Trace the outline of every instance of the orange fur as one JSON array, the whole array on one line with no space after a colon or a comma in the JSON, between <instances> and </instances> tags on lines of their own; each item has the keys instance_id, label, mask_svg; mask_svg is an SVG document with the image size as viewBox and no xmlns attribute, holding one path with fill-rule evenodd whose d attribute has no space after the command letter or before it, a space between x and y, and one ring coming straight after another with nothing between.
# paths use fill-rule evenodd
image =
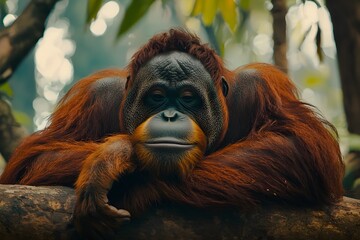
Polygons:
<instances>
[{"instance_id":1,"label":"orange fur","mask_svg":"<svg viewBox=\"0 0 360 240\"><path fill-rule=\"evenodd\" d=\"M240 113L239 122L230 124L247 125L248 132L245 137L241 137L242 132L230 129L223 143L223 148L207 156L200 162L186 181L179 186L180 190L172 185L162 183L161 188L166 196L172 200L198 206L209 206L220 205L224 206L235 205L241 207L253 206L262 203L272 203L279 202L284 204L313 205L331 204L341 199L343 192L342 186L343 168L341 153L335 137L336 131L332 125L318 115L312 106L297 100L296 89L286 75L269 64L250 64L237 70L240 74L235 75L238 79L230 80L230 85L235 85L231 81L239 81L248 87L238 95L246 98L244 104L239 104L238 108L229 112L230 119ZM238 141L231 141L232 134L238 134ZM241 123L241 118L250 120ZM251 79L247 76L251 73ZM241 103L241 98L237 101Z\"/></svg>"},{"instance_id":2,"label":"orange fur","mask_svg":"<svg viewBox=\"0 0 360 240\"><path fill-rule=\"evenodd\" d=\"M0 183L13 184L18 183L32 185L41 185L60 184L69 186L73 186L80 171L84 159L98 147L97 141L101 140L106 136L119 132L119 106L122 98L121 94L125 85L126 71L111 69L98 72L76 83L72 89L66 94L60 102L57 108L50 118L51 124L43 130L36 133L25 139L16 150L10 160L0 178ZM95 93L94 86L99 83L101 84L102 79L108 77L123 78L115 88L119 88L118 96L120 100L111 99L115 104L107 104L106 108L103 107L107 94L105 91L100 93Z\"/></svg>"},{"instance_id":3,"label":"orange fur","mask_svg":"<svg viewBox=\"0 0 360 240\"><path fill-rule=\"evenodd\" d=\"M65 96L52 116L50 125L45 129L25 139L15 152L0 178L0 183L40 185L61 185L72 186L76 181L76 190L78 198L75 213L79 229L85 226L85 231L97 234L109 232L118 220L129 215L111 207L107 201L106 193L114 183L112 195L117 195L110 204L135 212L139 212L151 204L159 202L163 199L201 207L208 206L236 206L243 209L248 209L259 204L277 203L299 205L309 204L314 205L330 204L339 200L342 196L343 163L336 137L336 131L331 124L322 118L313 107L298 100L295 87L286 75L274 67L267 64L251 64L232 71L226 69L221 60L206 44L202 44L197 37L181 30L172 30L155 36L133 56L127 71L119 70L107 70L97 73L78 82ZM224 124L222 135L214 148L207 151L208 155L202 156L203 149L206 145L206 137L197 125L193 124L194 131L189 140L199 143L199 149L181 157L178 168L186 176L177 182L147 176L140 170L145 166L157 171L159 167L151 154L138 147L136 143L147 138L146 122L139 126L133 136L129 136L123 129L124 119L131 119L131 116L123 116L122 110L127 94L125 87L127 74L130 78L126 88L131 88L134 77L140 68L155 55L170 51L180 51L185 52L200 60L213 78L221 105ZM229 86L229 95L225 98L222 94L221 81L223 75Z\"/></svg>"}]
</instances>

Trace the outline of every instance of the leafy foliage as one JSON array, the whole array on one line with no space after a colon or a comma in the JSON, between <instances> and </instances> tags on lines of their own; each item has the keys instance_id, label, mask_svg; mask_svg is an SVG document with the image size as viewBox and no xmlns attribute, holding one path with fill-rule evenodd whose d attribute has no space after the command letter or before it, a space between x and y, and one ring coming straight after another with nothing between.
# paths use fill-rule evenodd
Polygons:
<instances>
[{"instance_id":1,"label":"leafy foliage","mask_svg":"<svg viewBox=\"0 0 360 240\"><path fill-rule=\"evenodd\" d=\"M155 1L156 0L133 0L127 8L123 19L120 26L117 34L117 38L119 38L127 31L133 26L146 14L150 7Z\"/></svg>"},{"instance_id":2,"label":"leafy foliage","mask_svg":"<svg viewBox=\"0 0 360 240\"><path fill-rule=\"evenodd\" d=\"M237 10L237 6L233 0L223 0L225 1L217 0L196 0L194 5L193 10L191 15L193 16L202 15L202 21L205 26L210 26L214 21L217 12L220 12L223 19L230 29L230 30L235 31L238 24Z\"/></svg>"},{"instance_id":3,"label":"leafy foliage","mask_svg":"<svg viewBox=\"0 0 360 240\"><path fill-rule=\"evenodd\" d=\"M4 6L5 5L7 0L0 0L0 6Z\"/></svg>"},{"instance_id":4,"label":"leafy foliage","mask_svg":"<svg viewBox=\"0 0 360 240\"><path fill-rule=\"evenodd\" d=\"M28 117L30 116L26 114L27 113L21 111L17 111L13 110L13 112L16 122L25 127L28 129L32 129L33 125L32 118Z\"/></svg>"},{"instance_id":5,"label":"leafy foliage","mask_svg":"<svg viewBox=\"0 0 360 240\"><path fill-rule=\"evenodd\" d=\"M238 36L244 21L246 20L246 12L249 11L250 5L250 0L242 0L238 1L230 0L194 0L193 8L189 17L199 17L209 37L210 41L219 54L222 55L224 46L224 39L229 39L229 36L236 34L237 38ZM125 13L117 32L117 38L121 38L127 31L137 24L140 19L147 13L150 8L157 0L131 0L125 11ZM98 11L99 11L104 0L88 0L87 17L87 23L88 23L95 19ZM170 4L174 4L176 0L161 0L162 5Z\"/></svg>"},{"instance_id":6,"label":"leafy foliage","mask_svg":"<svg viewBox=\"0 0 360 240\"><path fill-rule=\"evenodd\" d=\"M9 84L10 83L7 83L0 85L0 94L3 94L9 97L12 97L13 95L13 91Z\"/></svg>"},{"instance_id":7,"label":"leafy foliage","mask_svg":"<svg viewBox=\"0 0 360 240\"><path fill-rule=\"evenodd\" d=\"M8 0L0 0L0 28L4 27L3 26L3 24L2 20L7 13L6 1Z\"/></svg>"},{"instance_id":8,"label":"leafy foliage","mask_svg":"<svg viewBox=\"0 0 360 240\"><path fill-rule=\"evenodd\" d=\"M103 0L88 0L87 9L87 14L86 23L89 23L96 18L97 14L101 7L103 2Z\"/></svg>"}]
</instances>

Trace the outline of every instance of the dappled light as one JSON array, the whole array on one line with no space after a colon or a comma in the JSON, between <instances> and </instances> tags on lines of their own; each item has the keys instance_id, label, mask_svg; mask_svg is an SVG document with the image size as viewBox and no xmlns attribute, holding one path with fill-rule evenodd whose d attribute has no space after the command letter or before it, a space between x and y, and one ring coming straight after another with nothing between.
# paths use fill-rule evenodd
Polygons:
<instances>
[{"instance_id":1,"label":"dappled light","mask_svg":"<svg viewBox=\"0 0 360 240\"><path fill-rule=\"evenodd\" d=\"M289 9L287 17L287 25L289 36L289 62L293 70L301 66L305 66L307 65L318 66L320 63L318 56L317 58L316 43L315 39L319 26L321 30L321 46L325 54L330 58L334 59L336 51L332 30L331 20L328 12L324 7L318 8L314 2L306 1L305 3L292 6Z\"/></svg>"},{"instance_id":2,"label":"dappled light","mask_svg":"<svg viewBox=\"0 0 360 240\"><path fill-rule=\"evenodd\" d=\"M189 18L185 23L186 27L190 30L191 30L195 32L199 32L201 28L201 23L199 19L195 18Z\"/></svg>"},{"instance_id":3,"label":"dappled light","mask_svg":"<svg viewBox=\"0 0 360 240\"><path fill-rule=\"evenodd\" d=\"M33 102L33 106L35 111L34 123L37 130L42 129L47 125L49 115L51 114L59 98L59 95L63 88L72 81L74 72L71 56L75 53L76 45L74 41L69 38L69 20L65 19L58 19L53 22L49 22L49 27L45 30L43 38L38 43L35 50L35 77L38 95Z\"/></svg>"},{"instance_id":4,"label":"dappled light","mask_svg":"<svg viewBox=\"0 0 360 240\"><path fill-rule=\"evenodd\" d=\"M100 36L104 34L107 28L107 24L106 24L105 20L100 18L101 19L97 19L90 24L90 31L96 36Z\"/></svg>"},{"instance_id":5,"label":"dappled light","mask_svg":"<svg viewBox=\"0 0 360 240\"><path fill-rule=\"evenodd\" d=\"M18 9L18 1L20 0L13 0L9 1L6 1L6 6L8 10L9 13L13 13L17 11Z\"/></svg>"},{"instance_id":6,"label":"dappled light","mask_svg":"<svg viewBox=\"0 0 360 240\"><path fill-rule=\"evenodd\" d=\"M18 9L18 0L14 0L12 1L6 1L7 13L3 19L2 20L3 24L5 27L9 26L15 21L18 16L15 14Z\"/></svg>"},{"instance_id":7,"label":"dappled light","mask_svg":"<svg viewBox=\"0 0 360 240\"><path fill-rule=\"evenodd\" d=\"M108 27L109 23L111 25L113 21L113 20L118 14L120 10L120 5L115 1L110 1L106 3L100 8L100 9L95 20L91 22L89 29L94 36L99 36L103 35L106 31Z\"/></svg>"},{"instance_id":8,"label":"dappled light","mask_svg":"<svg viewBox=\"0 0 360 240\"><path fill-rule=\"evenodd\" d=\"M3 23L5 27L6 27L10 25L16 20L17 16L13 14L7 14L3 19Z\"/></svg>"},{"instance_id":9,"label":"dappled light","mask_svg":"<svg viewBox=\"0 0 360 240\"><path fill-rule=\"evenodd\" d=\"M110 1L106 3L100 8L100 9L98 13L98 17L101 18L109 20L111 20L116 17L119 12L120 8L120 5L115 1Z\"/></svg>"},{"instance_id":10,"label":"dappled light","mask_svg":"<svg viewBox=\"0 0 360 240\"><path fill-rule=\"evenodd\" d=\"M253 50L256 55L268 55L273 53L273 49L271 44L272 40L271 41L271 36L265 34L261 34L256 35L253 40Z\"/></svg>"}]
</instances>

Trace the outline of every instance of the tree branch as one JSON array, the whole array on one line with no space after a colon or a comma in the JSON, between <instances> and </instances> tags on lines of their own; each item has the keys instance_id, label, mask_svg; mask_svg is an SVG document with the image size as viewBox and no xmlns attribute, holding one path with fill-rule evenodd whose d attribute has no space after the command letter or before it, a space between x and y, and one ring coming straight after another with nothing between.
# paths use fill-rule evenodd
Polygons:
<instances>
[{"instance_id":1,"label":"tree branch","mask_svg":"<svg viewBox=\"0 0 360 240\"><path fill-rule=\"evenodd\" d=\"M23 138L28 135L27 130L16 121L12 113L10 103L4 99L0 97L0 152L6 161L8 161L12 153L18 145Z\"/></svg>"},{"instance_id":2,"label":"tree branch","mask_svg":"<svg viewBox=\"0 0 360 240\"><path fill-rule=\"evenodd\" d=\"M167 205L151 209L137 218L133 218L131 222L120 229L119 235L124 239L248 239L334 239L341 240L360 239L360 201L345 197L342 202L334 206L321 209L272 208L260 209L256 211L244 213L234 209L198 209L182 206ZM71 217L75 199L73 189L62 187L38 187L14 185L0 185L0 239L78 239L71 222Z\"/></svg>"},{"instance_id":3,"label":"tree branch","mask_svg":"<svg viewBox=\"0 0 360 240\"><path fill-rule=\"evenodd\" d=\"M42 36L45 29L45 23L46 19L55 5L60 0L32 0L23 12L10 27L5 28L0 31L0 84L5 82L13 73L18 65L24 58Z\"/></svg>"},{"instance_id":4,"label":"tree branch","mask_svg":"<svg viewBox=\"0 0 360 240\"><path fill-rule=\"evenodd\" d=\"M287 12L287 0L272 0L273 8L272 7L271 12L273 19L273 34L274 48L273 46L274 51L273 56L275 65L285 72L289 71L288 70L287 55L287 50L286 27L286 23L285 19Z\"/></svg>"},{"instance_id":5,"label":"tree branch","mask_svg":"<svg viewBox=\"0 0 360 240\"><path fill-rule=\"evenodd\" d=\"M355 134L360 134L360 85L360 7L360 1L356 0L351 0L345 1L341 4L335 0L327 0L326 3L330 13L333 25L334 35L337 51L339 69L341 82L343 93L344 108L349 132Z\"/></svg>"}]
</instances>

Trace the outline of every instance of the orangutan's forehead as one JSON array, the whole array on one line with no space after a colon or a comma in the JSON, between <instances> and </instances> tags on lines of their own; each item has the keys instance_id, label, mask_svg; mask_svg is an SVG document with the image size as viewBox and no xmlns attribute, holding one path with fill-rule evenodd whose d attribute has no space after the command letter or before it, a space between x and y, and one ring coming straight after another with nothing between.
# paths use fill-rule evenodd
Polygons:
<instances>
[{"instance_id":1,"label":"orangutan's forehead","mask_svg":"<svg viewBox=\"0 0 360 240\"><path fill-rule=\"evenodd\" d=\"M199 60L198 60L186 53L180 52L169 52L171 53L163 54L159 55L150 60L148 64L150 68L152 68L154 73L160 78L165 80L174 81L180 81L192 78L208 76L209 74Z\"/></svg>"}]
</instances>

